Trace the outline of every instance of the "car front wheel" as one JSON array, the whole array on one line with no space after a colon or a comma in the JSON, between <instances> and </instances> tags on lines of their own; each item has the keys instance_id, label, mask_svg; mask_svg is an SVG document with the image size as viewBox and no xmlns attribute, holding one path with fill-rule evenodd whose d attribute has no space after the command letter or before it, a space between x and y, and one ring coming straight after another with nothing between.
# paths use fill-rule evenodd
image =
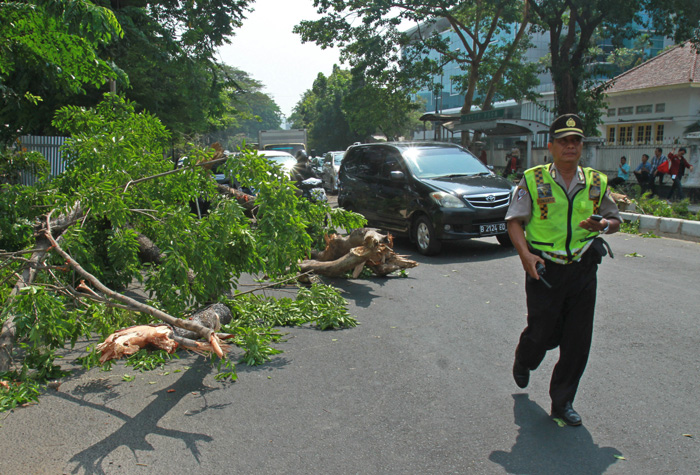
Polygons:
<instances>
[{"instance_id":1,"label":"car front wheel","mask_svg":"<svg viewBox=\"0 0 700 475\"><path fill-rule=\"evenodd\" d=\"M496 236L497 239L500 245L506 248L510 248L514 246L510 238L508 233L503 233L505 234L500 234Z\"/></svg>"},{"instance_id":2,"label":"car front wheel","mask_svg":"<svg viewBox=\"0 0 700 475\"><path fill-rule=\"evenodd\" d=\"M441 248L441 242L436 238L436 234L433 225L427 217L421 216L416 221L414 227L414 240L419 252L424 255L433 255L438 253Z\"/></svg>"}]
</instances>

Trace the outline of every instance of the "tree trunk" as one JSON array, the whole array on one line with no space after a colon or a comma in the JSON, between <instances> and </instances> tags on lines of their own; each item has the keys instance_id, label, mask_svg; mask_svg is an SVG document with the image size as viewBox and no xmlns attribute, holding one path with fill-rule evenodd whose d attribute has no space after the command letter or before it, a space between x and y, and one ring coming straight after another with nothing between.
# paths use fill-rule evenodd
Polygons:
<instances>
[{"instance_id":1,"label":"tree trunk","mask_svg":"<svg viewBox=\"0 0 700 475\"><path fill-rule=\"evenodd\" d=\"M361 228L353 231L349 236L345 237L334 235L327 239L326 249L317 254L316 259L305 260L300 264L301 272L310 272L329 277L343 277L347 272L352 271L352 277L357 278L366 265L375 275L385 276L398 270L416 267L418 263L396 254L392 249L393 245L392 235L385 236L370 228Z\"/></svg>"}]
</instances>

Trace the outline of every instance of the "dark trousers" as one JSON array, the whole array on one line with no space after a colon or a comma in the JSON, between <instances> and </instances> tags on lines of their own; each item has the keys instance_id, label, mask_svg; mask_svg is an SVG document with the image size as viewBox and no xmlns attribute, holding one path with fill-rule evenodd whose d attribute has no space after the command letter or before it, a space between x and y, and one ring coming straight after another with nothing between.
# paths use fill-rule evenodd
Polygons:
<instances>
[{"instance_id":1,"label":"dark trousers","mask_svg":"<svg viewBox=\"0 0 700 475\"><path fill-rule=\"evenodd\" d=\"M675 179L673 179L671 188L667 199L671 200L674 196L674 193L678 195L679 199L684 199L684 195L682 187L682 182L681 184L682 176L677 174Z\"/></svg>"},{"instance_id":2,"label":"dark trousers","mask_svg":"<svg viewBox=\"0 0 700 475\"><path fill-rule=\"evenodd\" d=\"M640 185L642 193L646 190L650 188L650 175L648 171L644 170L640 172L635 171L634 173L638 183Z\"/></svg>"},{"instance_id":3,"label":"dark trousers","mask_svg":"<svg viewBox=\"0 0 700 475\"><path fill-rule=\"evenodd\" d=\"M657 194L656 190L655 179L658 175L658 182L659 185L663 185L663 178L665 174L663 173L657 172L656 176L652 174L650 177L649 184L650 182L651 190L652 194Z\"/></svg>"},{"instance_id":4,"label":"dark trousers","mask_svg":"<svg viewBox=\"0 0 700 475\"><path fill-rule=\"evenodd\" d=\"M620 177L616 177L609 181L610 186L617 187L618 187L626 183L626 179Z\"/></svg>"},{"instance_id":5,"label":"dark trousers","mask_svg":"<svg viewBox=\"0 0 700 475\"><path fill-rule=\"evenodd\" d=\"M597 267L600 257L594 250L588 250L580 262L566 265L562 265L547 261L544 277L552 286L551 290L541 282L526 275L526 288L528 315L527 326L521 335L515 356L521 364L532 370L536 369L542 361L547 351L559 347L560 352L559 359L553 371L550 383L550 395L553 405L559 406L574 400L580 380L586 367L591 345L597 282Z\"/></svg>"}]
</instances>

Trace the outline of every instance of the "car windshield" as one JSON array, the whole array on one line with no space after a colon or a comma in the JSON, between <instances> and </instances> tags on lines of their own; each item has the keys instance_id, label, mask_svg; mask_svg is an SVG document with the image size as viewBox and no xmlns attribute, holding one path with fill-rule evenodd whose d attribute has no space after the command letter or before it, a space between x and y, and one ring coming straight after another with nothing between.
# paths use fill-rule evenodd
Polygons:
<instances>
[{"instance_id":1,"label":"car windshield","mask_svg":"<svg viewBox=\"0 0 700 475\"><path fill-rule=\"evenodd\" d=\"M460 176L487 175L491 174L490 170L485 166L475 157L469 153L461 149L454 147L427 147L423 148L412 148L405 151L403 155L407 164L415 176L419 178L426 179L450 176Z\"/></svg>"},{"instance_id":2,"label":"car windshield","mask_svg":"<svg viewBox=\"0 0 700 475\"><path fill-rule=\"evenodd\" d=\"M336 165L340 165L343 157L344 153L336 153L338 154L334 154L334 164Z\"/></svg>"},{"instance_id":3,"label":"car windshield","mask_svg":"<svg viewBox=\"0 0 700 475\"><path fill-rule=\"evenodd\" d=\"M265 158L272 162L282 165L284 169L289 169L293 168L296 163L296 159L292 156L287 154L283 155L271 155L263 154Z\"/></svg>"}]
</instances>

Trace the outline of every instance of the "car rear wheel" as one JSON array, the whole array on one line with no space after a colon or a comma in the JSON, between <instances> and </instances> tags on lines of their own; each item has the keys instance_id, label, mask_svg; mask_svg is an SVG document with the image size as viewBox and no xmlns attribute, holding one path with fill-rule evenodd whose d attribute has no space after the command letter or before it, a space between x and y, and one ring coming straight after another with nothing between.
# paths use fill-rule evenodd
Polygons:
<instances>
[{"instance_id":1,"label":"car rear wheel","mask_svg":"<svg viewBox=\"0 0 700 475\"><path fill-rule=\"evenodd\" d=\"M441 248L441 242L436 238L436 234L433 225L427 217L421 216L416 221L413 228L414 236L414 241L420 253L424 255L433 255L438 253Z\"/></svg>"},{"instance_id":2,"label":"car rear wheel","mask_svg":"<svg viewBox=\"0 0 700 475\"><path fill-rule=\"evenodd\" d=\"M496 236L497 239L500 245L506 248L510 248L514 246L510 238L508 233L503 233L505 234L500 234Z\"/></svg>"}]
</instances>

